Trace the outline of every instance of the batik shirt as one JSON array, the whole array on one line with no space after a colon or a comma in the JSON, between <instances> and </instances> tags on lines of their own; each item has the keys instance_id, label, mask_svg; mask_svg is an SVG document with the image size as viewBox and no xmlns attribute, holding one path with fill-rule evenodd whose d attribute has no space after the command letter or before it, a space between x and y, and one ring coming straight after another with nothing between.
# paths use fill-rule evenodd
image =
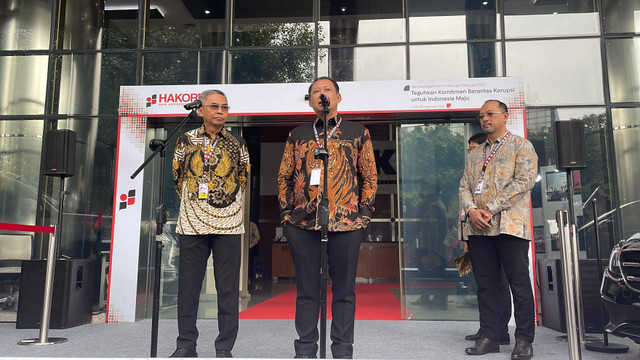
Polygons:
<instances>
[{"instance_id":1,"label":"batik shirt","mask_svg":"<svg viewBox=\"0 0 640 360\"><path fill-rule=\"evenodd\" d=\"M467 159L463 176L460 182L459 192L462 211L466 214L473 208L488 210L494 215L491 221L492 226L486 230L475 230L470 221L466 221L464 231L466 235L495 236L502 234L508 234L531 241L530 191L534 186L537 173L537 155L533 146L529 141L512 133L504 142L487 165L484 177L484 185L480 194L475 193L478 182L482 179L481 174L483 165L491 153L499 144L502 137L493 142L489 140L476 148L470 153Z\"/></svg>"},{"instance_id":2,"label":"batik shirt","mask_svg":"<svg viewBox=\"0 0 640 360\"><path fill-rule=\"evenodd\" d=\"M229 132L224 128L212 139L202 126L180 136L177 142L173 160L173 176L176 190L181 201L176 230L179 234L192 235L215 234L239 234L244 233L243 219L243 193L246 189L248 172L250 167L247 146L243 139ZM208 194L206 199L199 199L199 189L200 183L208 183Z\"/></svg>"},{"instance_id":3,"label":"batik shirt","mask_svg":"<svg viewBox=\"0 0 640 360\"><path fill-rule=\"evenodd\" d=\"M373 211L374 198L377 188L377 173L372 144L369 131L362 125L342 120L328 141L329 162L328 167L329 231L349 231L364 228L368 225ZM324 176L320 175L320 184L310 185L312 169L323 169L323 162L315 157L314 151L319 148L318 143L324 144L322 121L317 121L300 126L291 131L286 142L278 176L279 193L278 197L282 221L307 230L320 230L317 210L323 195ZM328 120L328 131L330 135L336 124L336 118ZM317 141L313 129L315 125L318 135Z\"/></svg>"}]
</instances>

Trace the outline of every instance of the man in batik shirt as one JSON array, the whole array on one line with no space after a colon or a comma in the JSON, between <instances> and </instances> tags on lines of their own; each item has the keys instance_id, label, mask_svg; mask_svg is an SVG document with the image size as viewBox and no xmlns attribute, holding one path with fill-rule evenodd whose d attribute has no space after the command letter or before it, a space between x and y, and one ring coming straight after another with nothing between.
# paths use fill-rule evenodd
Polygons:
<instances>
[{"instance_id":1,"label":"man in batik shirt","mask_svg":"<svg viewBox=\"0 0 640 360\"><path fill-rule=\"evenodd\" d=\"M537 173L537 156L533 145L527 140L510 132L506 126L509 117L508 108L502 101L488 100L481 107L478 119L483 130L487 135L487 141L470 153L467 159L463 176L460 182L459 193L462 211L466 214L466 232L468 236L468 247L478 288L478 302L481 336L473 347L465 349L466 354L477 355L500 351L499 343L502 327L500 316L507 304L496 300L499 273L504 269L513 297L516 326L515 335L516 343L511 355L511 360L529 360L533 355L532 345L535 328L535 305L529 271L529 251L532 237L530 203L530 191L534 186Z\"/></svg>"},{"instance_id":2,"label":"man in batik shirt","mask_svg":"<svg viewBox=\"0 0 640 360\"><path fill-rule=\"evenodd\" d=\"M355 282L360 244L364 239L366 228L370 222L377 185L377 175L372 143L368 130L361 125L343 120L337 110L341 97L338 84L330 78L322 77L314 81L309 88L309 105L317 115L316 121L292 129L287 140L278 176L280 208L285 237L289 241L296 272L297 291L295 325L299 338L294 343L296 358L316 358L319 336L317 326L320 307L321 287L321 229L318 223L318 207L323 196L324 168L322 160L315 156L315 151L324 147L323 119L325 115L321 94L328 100L327 126L329 223L328 228L328 257L329 273L332 283L332 295L331 350L334 358L352 358L353 350L355 303Z\"/></svg>"},{"instance_id":3,"label":"man in batik shirt","mask_svg":"<svg viewBox=\"0 0 640 360\"><path fill-rule=\"evenodd\" d=\"M203 105L198 111L203 120L203 125L184 134L178 139L173 161L173 173L176 190L181 200L180 209L176 230L180 237L179 278L178 285L178 328L177 349L170 357L197 357L196 344L198 333L196 322L201 288L209 255L213 255L214 272L218 301L218 324L219 334L215 341L216 357L230 357L238 332L239 281L241 254L241 235L244 231L243 214L243 197L246 187L249 168L249 156L245 141L224 128L229 109L226 95L220 90L206 90L199 95Z\"/></svg>"}]
</instances>

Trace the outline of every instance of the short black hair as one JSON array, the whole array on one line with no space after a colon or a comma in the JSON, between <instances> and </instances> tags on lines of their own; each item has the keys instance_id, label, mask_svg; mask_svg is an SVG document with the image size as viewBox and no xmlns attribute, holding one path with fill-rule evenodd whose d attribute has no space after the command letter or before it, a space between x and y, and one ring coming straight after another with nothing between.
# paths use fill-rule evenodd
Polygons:
<instances>
[{"instance_id":1,"label":"short black hair","mask_svg":"<svg viewBox=\"0 0 640 360\"><path fill-rule=\"evenodd\" d=\"M333 84L335 88L336 92L336 93L340 93L339 86L337 82L331 78L327 76L322 76L315 79L314 80L310 85L308 89L308 93L310 96L312 86L316 82L320 80L330 80Z\"/></svg>"},{"instance_id":2,"label":"short black hair","mask_svg":"<svg viewBox=\"0 0 640 360\"><path fill-rule=\"evenodd\" d=\"M471 136L468 140L468 144L470 144L472 142L479 144L486 142L487 138L487 134L485 133L478 133L476 134Z\"/></svg>"},{"instance_id":3,"label":"short black hair","mask_svg":"<svg viewBox=\"0 0 640 360\"><path fill-rule=\"evenodd\" d=\"M499 100L494 99L490 99L490 100L485 101L484 105L485 104L489 102L497 102L499 107L500 107L503 112L508 113L508 109L507 105L503 102Z\"/></svg>"}]
</instances>

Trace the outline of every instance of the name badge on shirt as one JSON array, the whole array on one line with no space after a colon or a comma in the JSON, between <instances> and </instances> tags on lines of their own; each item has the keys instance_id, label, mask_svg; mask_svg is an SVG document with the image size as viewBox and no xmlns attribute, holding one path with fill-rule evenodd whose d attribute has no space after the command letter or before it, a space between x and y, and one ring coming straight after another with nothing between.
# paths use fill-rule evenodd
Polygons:
<instances>
[{"instance_id":1,"label":"name badge on shirt","mask_svg":"<svg viewBox=\"0 0 640 360\"><path fill-rule=\"evenodd\" d=\"M208 183L199 183L199 187L198 196L199 199L207 199L209 190L208 187Z\"/></svg>"},{"instance_id":2,"label":"name badge on shirt","mask_svg":"<svg viewBox=\"0 0 640 360\"><path fill-rule=\"evenodd\" d=\"M310 180L310 185L315 186L319 185L320 183L321 168L314 168L311 173Z\"/></svg>"},{"instance_id":3,"label":"name badge on shirt","mask_svg":"<svg viewBox=\"0 0 640 360\"><path fill-rule=\"evenodd\" d=\"M477 194L481 194L483 189L484 184L484 180L479 180L477 183L474 193Z\"/></svg>"}]
</instances>

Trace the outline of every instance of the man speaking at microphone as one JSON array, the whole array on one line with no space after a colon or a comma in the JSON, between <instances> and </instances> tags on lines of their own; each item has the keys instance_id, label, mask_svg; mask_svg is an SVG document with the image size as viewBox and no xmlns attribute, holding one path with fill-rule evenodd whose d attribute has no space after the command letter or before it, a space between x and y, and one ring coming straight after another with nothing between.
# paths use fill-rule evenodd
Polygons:
<instances>
[{"instance_id":1,"label":"man speaking at microphone","mask_svg":"<svg viewBox=\"0 0 640 360\"><path fill-rule=\"evenodd\" d=\"M372 214L374 199L377 188L377 175L373 149L369 132L364 126L343 120L338 113L338 105L342 99L337 82L327 77L320 77L309 86L309 105L317 115L317 119L310 123L297 127L291 131L286 142L278 176L279 192L279 203L285 236L289 243L295 267L297 291L295 325L299 338L294 341L295 358L316 358L319 335L317 326L321 302L321 228L318 222L318 208L323 196L324 164L316 155L325 145L324 122L326 106L328 166L328 265L332 288L331 352L334 358L353 358L355 302L355 282L359 250Z\"/></svg>"},{"instance_id":2,"label":"man speaking at microphone","mask_svg":"<svg viewBox=\"0 0 640 360\"><path fill-rule=\"evenodd\" d=\"M243 194L246 188L249 169L249 156L245 141L223 128L228 116L229 106L226 96L221 90L206 90L201 93L200 101L184 105L189 109L198 108L198 114L203 118L203 125L184 134L178 138L173 160L173 174L176 190L181 200L176 232L180 235L179 277L178 284L178 328L177 349L170 357L197 357L196 344L198 333L196 322L201 288L209 256L213 253L213 263L218 306L218 324L219 334L215 341L216 357L230 357L238 332L239 281L241 251L241 235L244 231L243 216Z\"/></svg>"}]
</instances>

